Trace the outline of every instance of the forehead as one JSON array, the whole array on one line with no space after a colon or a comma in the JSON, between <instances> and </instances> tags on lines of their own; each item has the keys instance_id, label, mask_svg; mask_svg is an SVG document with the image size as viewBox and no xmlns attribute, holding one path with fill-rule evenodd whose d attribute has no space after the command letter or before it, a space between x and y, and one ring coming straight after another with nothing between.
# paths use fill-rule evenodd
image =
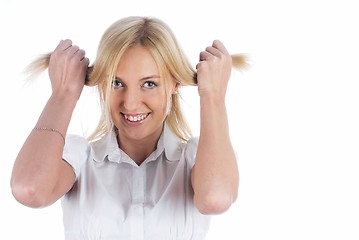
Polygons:
<instances>
[{"instance_id":1,"label":"forehead","mask_svg":"<svg viewBox=\"0 0 359 240\"><path fill-rule=\"evenodd\" d=\"M150 51L146 48L140 45L136 45L127 49L122 56L118 64L116 74L119 77L123 76L124 77L130 75L159 75L159 71L158 66L155 60Z\"/></svg>"}]
</instances>

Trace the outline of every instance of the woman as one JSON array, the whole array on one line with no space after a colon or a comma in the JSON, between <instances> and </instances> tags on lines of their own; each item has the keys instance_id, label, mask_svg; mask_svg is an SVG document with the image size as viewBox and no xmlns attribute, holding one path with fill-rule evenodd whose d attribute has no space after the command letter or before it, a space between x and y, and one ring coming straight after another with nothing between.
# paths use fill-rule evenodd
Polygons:
<instances>
[{"instance_id":1,"label":"woman","mask_svg":"<svg viewBox=\"0 0 359 240\"><path fill-rule=\"evenodd\" d=\"M210 215L224 213L236 199L239 179L235 155L230 141L225 103L225 96L232 65L242 67L245 59L241 56L230 56L223 44L217 40L202 52L195 71L186 58L169 27L159 19L146 17L127 17L112 24L105 32L99 44L97 59L90 68L84 51L67 40L61 41L54 51L33 63L30 70L35 73L48 67L52 88L52 93L35 127L26 140L15 161L11 181L13 195L20 203L33 208L48 206L61 198L63 210L65 235L69 239L204 239L209 227ZM74 109L85 84L98 87L102 108L102 115L98 127L89 139L74 135L65 135ZM200 98L200 137L192 137L181 111L178 90L185 85L197 85Z\"/></svg>"}]
</instances>

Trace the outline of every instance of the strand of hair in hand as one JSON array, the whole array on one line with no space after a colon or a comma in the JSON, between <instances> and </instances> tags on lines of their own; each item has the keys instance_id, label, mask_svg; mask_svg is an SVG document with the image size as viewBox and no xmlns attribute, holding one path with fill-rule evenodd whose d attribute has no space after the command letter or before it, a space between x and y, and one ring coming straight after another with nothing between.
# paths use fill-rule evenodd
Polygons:
<instances>
[{"instance_id":1,"label":"strand of hair in hand","mask_svg":"<svg viewBox=\"0 0 359 240\"><path fill-rule=\"evenodd\" d=\"M26 67L25 72L27 76L27 79L33 79L37 77L48 68L51 55L52 52L44 54L41 55L33 61ZM237 70L246 70L249 66L249 60L246 54L233 54L231 55L232 61L232 67ZM89 77L93 69L93 65L92 65L88 67L86 75L85 84L85 85L92 86L91 82L89 81ZM195 73L194 78L195 82L197 82L197 77Z\"/></svg>"}]
</instances>

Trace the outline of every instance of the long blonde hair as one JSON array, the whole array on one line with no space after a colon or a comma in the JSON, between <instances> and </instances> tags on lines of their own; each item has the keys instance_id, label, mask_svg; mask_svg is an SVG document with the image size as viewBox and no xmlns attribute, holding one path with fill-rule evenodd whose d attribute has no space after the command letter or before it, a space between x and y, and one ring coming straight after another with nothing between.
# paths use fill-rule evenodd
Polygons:
<instances>
[{"instance_id":1,"label":"long blonde hair","mask_svg":"<svg viewBox=\"0 0 359 240\"><path fill-rule=\"evenodd\" d=\"M110 95L111 87L111 83L119 62L124 52L130 47L138 44L148 49L151 53L157 63L160 73L160 77L166 80L167 87L171 81L175 81L179 86L195 85L198 82L196 72L191 65L177 41L175 36L167 24L161 20L153 17L130 16L119 20L113 23L104 33L99 44L96 59L93 64L89 67L85 84L89 86L97 86L99 91L102 108L102 112L100 120L94 132L89 136L89 140L95 140L100 138L107 133L113 128L113 123L111 117L108 98L104 97ZM171 99L170 111L166 119L166 122L170 129L183 141L187 141L192 135L189 127L183 115L180 105L180 94L174 94ZM48 64L51 53L44 55L30 64L28 69L32 74L36 74L46 69ZM244 68L247 64L245 55L232 55L232 61L233 67L240 69Z\"/></svg>"}]
</instances>

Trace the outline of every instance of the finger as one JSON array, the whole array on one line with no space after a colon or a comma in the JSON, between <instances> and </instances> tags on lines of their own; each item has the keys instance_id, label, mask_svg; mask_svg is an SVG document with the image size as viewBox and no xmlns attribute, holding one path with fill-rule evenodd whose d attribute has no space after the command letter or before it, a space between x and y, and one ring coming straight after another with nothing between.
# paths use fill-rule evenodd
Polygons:
<instances>
[{"instance_id":1,"label":"finger","mask_svg":"<svg viewBox=\"0 0 359 240\"><path fill-rule=\"evenodd\" d=\"M204 61L209 60L212 56L213 58L213 54L209 53L211 52L206 51L202 51L201 53L200 51L200 55L199 59L200 61Z\"/></svg>"},{"instance_id":2,"label":"finger","mask_svg":"<svg viewBox=\"0 0 359 240\"><path fill-rule=\"evenodd\" d=\"M89 65L89 58L88 58L85 56L84 56L80 58L79 57L79 61L83 64L85 64Z\"/></svg>"},{"instance_id":3,"label":"finger","mask_svg":"<svg viewBox=\"0 0 359 240\"><path fill-rule=\"evenodd\" d=\"M219 57L222 53L220 50L212 46L210 46L205 49L205 50L213 56L215 56Z\"/></svg>"},{"instance_id":4,"label":"finger","mask_svg":"<svg viewBox=\"0 0 359 240\"><path fill-rule=\"evenodd\" d=\"M80 49L78 46L74 45L75 46L71 46L67 49L65 51L67 50L69 54L73 54L77 53Z\"/></svg>"},{"instance_id":5,"label":"finger","mask_svg":"<svg viewBox=\"0 0 359 240\"><path fill-rule=\"evenodd\" d=\"M76 59L81 61L85 56L85 51L81 49L78 48L77 50L75 49L71 49L71 51L69 51L69 55L72 56Z\"/></svg>"},{"instance_id":6,"label":"finger","mask_svg":"<svg viewBox=\"0 0 359 240\"><path fill-rule=\"evenodd\" d=\"M82 62L88 66L90 62L89 59L90 58L84 57L85 58L81 59Z\"/></svg>"},{"instance_id":7,"label":"finger","mask_svg":"<svg viewBox=\"0 0 359 240\"><path fill-rule=\"evenodd\" d=\"M69 39L65 39L67 40L61 40L59 44L58 45L55 50L59 50L63 51L67 49L72 46L72 41Z\"/></svg>"},{"instance_id":8,"label":"finger","mask_svg":"<svg viewBox=\"0 0 359 240\"><path fill-rule=\"evenodd\" d=\"M85 53L86 54L84 50L83 49L79 49L75 54L76 57L80 59L81 62L85 57Z\"/></svg>"},{"instance_id":9,"label":"finger","mask_svg":"<svg viewBox=\"0 0 359 240\"><path fill-rule=\"evenodd\" d=\"M221 52L226 54L229 55L229 53L223 43L219 40L214 40L212 46L216 49L217 49Z\"/></svg>"}]
</instances>

